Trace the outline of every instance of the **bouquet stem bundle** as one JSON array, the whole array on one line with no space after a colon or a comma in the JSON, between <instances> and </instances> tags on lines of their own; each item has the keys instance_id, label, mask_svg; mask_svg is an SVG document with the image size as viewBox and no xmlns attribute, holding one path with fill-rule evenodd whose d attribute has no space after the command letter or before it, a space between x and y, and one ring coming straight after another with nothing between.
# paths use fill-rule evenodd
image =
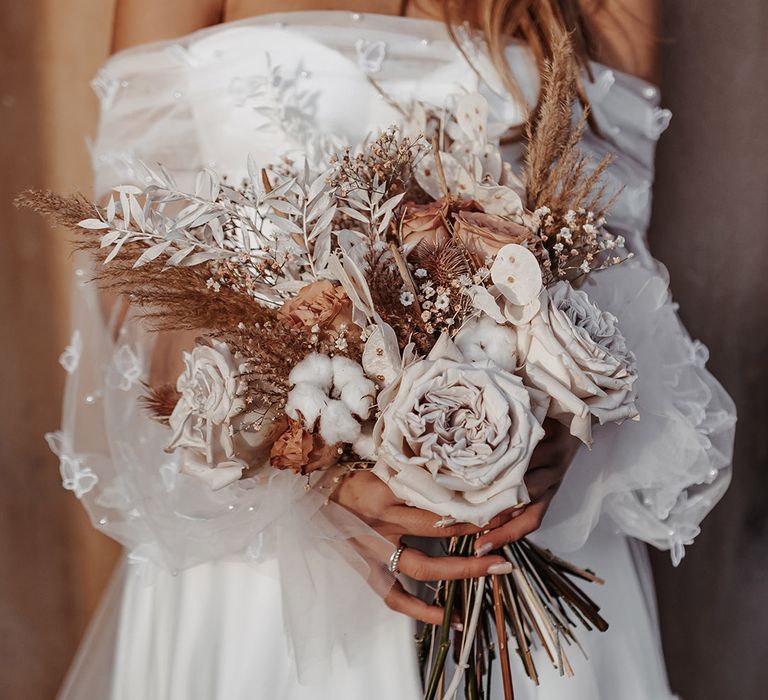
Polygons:
<instances>
[{"instance_id":1,"label":"bouquet stem bundle","mask_svg":"<svg viewBox=\"0 0 768 700\"><path fill-rule=\"evenodd\" d=\"M561 675L572 676L573 671L566 652L568 647L581 647L576 637L577 628L606 630L609 626L599 613L599 607L573 580L602 584L602 580L589 570L579 568L524 538L495 551L514 566L512 573L464 580L439 582L435 597L445 610L441 626L427 625L417 640L425 689L424 700L455 698L462 678L466 700L490 700L493 662L498 656L505 700L514 699L510 651L516 651L527 676L538 685L539 678L532 652L534 648L543 648L551 662ZM450 540L448 551L452 556L473 556L475 536L465 536ZM462 630L455 633L453 677L448 674L448 653L451 647L452 620L462 621Z\"/></svg>"}]
</instances>

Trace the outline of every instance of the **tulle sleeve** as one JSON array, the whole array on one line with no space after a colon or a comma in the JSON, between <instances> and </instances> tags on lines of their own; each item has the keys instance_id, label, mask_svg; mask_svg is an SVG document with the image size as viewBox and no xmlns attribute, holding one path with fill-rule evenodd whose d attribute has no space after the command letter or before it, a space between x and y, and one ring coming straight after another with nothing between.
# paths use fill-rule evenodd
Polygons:
<instances>
[{"instance_id":1,"label":"tulle sleeve","mask_svg":"<svg viewBox=\"0 0 768 700\"><path fill-rule=\"evenodd\" d=\"M71 291L71 341L59 359L67 373L61 429L45 436L51 448L58 456L63 485L81 501L96 528L125 546L129 572L152 584L158 570L175 572L210 561L234 558L257 565L268 560L277 560L289 644L300 678L306 679L323 666L333 648L344 641L358 602L375 595L384 597L395 580L383 566L394 546L342 507L328 501L333 477L313 475L311 484L306 477L264 466L253 475L214 491L203 480L180 472L180 454L166 449L170 435L167 427L154 421L141 406L156 337L131 309L126 319L104 318L91 259L80 253ZM175 143L161 138L168 130L152 123L172 111L183 125L185 106L174 90L161 90L143 100L115 101L111 86L102 75L95 85L102 98L101 122L94 150L97 198L119 184L141 184L138 159L168 161L182 184L199 164L199 150L193 138L177 133ZM134 149L122 158L121 143ZM317 478L329 480L324 487Z\"/></svg>"},{"instance_id":2,"label":"tulle sleeve","mask_svg":"<svg viewBox=\"0 0 768 700\"><path fill-rule=\"evenodd\" d=\"M650 200L655 142L670 121L671 113L659 107L658 89L637 79L595 65L595 81L588 85L588 92L602 135L587 134L583 146L597 158L610 151L616 155L609 176L609 187L624 189L610 216L609 227L625 236L635 258L630 262L595 275L586 290L600 307L615 314L638 362L637 392L640 421L597 427L593 450L582 449L577 455L549 511L538 536L543 543L561 550L579 549L603 513L626 534L671 551L673 562L678 563L699 531L701 521L722 496L729 484L736 414L733 401L705 367L709 352L700 342L692 340L677 316L677 307L670 296L667 271L648 251L645 236L650 214Z\"/></svg>"}]
</instances>

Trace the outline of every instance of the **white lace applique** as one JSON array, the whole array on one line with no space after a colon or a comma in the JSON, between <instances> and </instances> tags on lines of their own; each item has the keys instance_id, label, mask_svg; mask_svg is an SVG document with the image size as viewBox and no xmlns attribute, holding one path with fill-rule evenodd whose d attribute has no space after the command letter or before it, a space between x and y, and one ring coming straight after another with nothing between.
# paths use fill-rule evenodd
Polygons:
<instances>
[{"instance_id":1,"label":"white lace applique","mask_svg":"<svg viewBox=\"0 0 768 700\"><path fill-rule=\"evenodd\" d=\"M342 149L344 144L338 136L318 130L316 116L317 92L303 87L303 83L310 75L300 62L291 73L287 74L283 66L273 64L267 54L267 75L234 79L229 90L240 106L249 106L268 120L266 125L285 134L298 145L296 150L306 157L313 171L325 171L330 155Z\"/></svg>"},{"instance_id":2,"label":"white lace applique","mask_svg":"<svg viewBox=\"0 0 768 700\"><path fill-rule=\"evenodd\" d=\"M263 533L259 532L251 544L247 548L246 552L248 557L255 561L260 560L264 547L264 540Z\"/></svg>"},{"instance_id":3,"label":"white lace applique","mask_svg":"<svg viewBox=\"0 0 768 700\"><path fill-rule=\"evenodd\" d=\"M128 509L131 503L127 492L120 477L116 477L114 480L102 488L95 501L96 504L104 508L123 511Z\"/></svg>"},{"instance_id":4,"label":"white lace applique","mask_svg":"<svg viewBox=\"0 0 768 700\"><path fill-rule=\"evenodd\" d=\"M74 453L68 440L60 431L45 434L46 441L52 452L58 456L60 461L60 470L63 487L67 490L73 491L76 497L80 499L94 488L98 482L98 476L88 467L84 465L84 456Z\"/></svg>"},{"instance_id":5,"label":"white lace applique","mask_svg":"<svg viewBox=\"0 0 768 700\"><path fill-rule=\"evenodd\" d=\"M91 87L99 99L103 111L111 107L120 85L118 80L109 75L104 71L100 71L97 75L91 82Z\"/></svg>"},{"instance_id":6,"label":"white lace applique","mask_svg":"<svg viewBox=\"0 0 768 700\"><path fill-rule=\"evenodd\" d=\"M169 462L160 466L160 475L167 493L173 491L176 487L177 478L180 470L180 465L176 462Z\"/></svg>"},{"instance_id":7,"label":"white lace applique","mask_svg":"<svg viewBox=\"0 0 768 700\"><path fill-rule=\"evenodd\" d=\"M72 334L69 345L64 350L59 357L59 363L68 374L73 374L78 368L80 361L83 347L81 334L79 330L75 330Z\"/></svg>"},{"instance_id":8,"label":"white lace applique","mask_svg":"<svg viewBox=\"0 0 768 700\"><path fill-rule=\"evenodd\" d=\"M595 95L594 99L598 102L604 100L615 83L616 78L614 72L609 69L603 71L595 81L594 85Z\"/></svg>"},{"instance_id":9,"label":"white lace applique","mask_svg":"<svg viewBox=\"0 0 768 700\"><path fill-rule=\"evenodd\" d=\"M100 167L108 166L114 171L117 181L122 182L138 181L143 174L140 173L139 162L136 158L133 153L126 151L113 151L97 153L95 149L91 148L91 155L95 167Z\"/></svg>"},{"instance_id":10,"label":"white lace applique","mask_svg":"<svg viewBox=\"0 0 768 700\"><path fill-rule=\"evenodd\" d=\"M163 561L162 557L157 547L154 543L146 543L139 545L127 553L126 559L129 566L129 571L146 585L151 585L156 582L158 573L161 569L159 562ZM179 571L173 570L171 575L177 575Z\"/></svg>"},{"instance_id":11,"label":"white lace applique","mask_svg":"<svg viewBox=\"0 0 768 700\"><path fill-rule=\"evenodd\" d=\"M668 127L672 118L672 112L668 109L663 109L657 107L649 114L648 121L646 128L646 133L649 138L654 139L658 139L661 135Z\"/></svg>"},{"instance_id":12,"label":"white lace applique","mask_svg":"<svg viewBox=\"0 0 768 700\"><path fill-rule=\"evenodd\" d=\"M678 567L685 555L685 547L693 544L695 539L700 533L700 528L696 525L692 523L685 523L684 520L672 529L670 536L670 554L673 566ZM680 494L676 503L670 512L670 516L683 515L689 504L688 490L683 490Z\"/></svg>"},{"instance_id":13,"label":"white lace applique","mask_svg":"<svg viewBox=\"0 0 768 700\"><path fill-rule=\"evenodd\" d=\"M107 384L112 388L118 388L124 391L128 391L138 382L141 377L143 369L141 359L129 344L121 345L115 353L114 357L107 375Z\"/></svg>"},{"instance_id":14,"label":"white lace applique","mask_svg":"<svg viewBox=\"0 0 768 700\"><path fill-rule=\"evenodd\" d=\"M355 44L357 55L357 62L360 69L367 74L371 74L380 72L386 56L386 43L382 41L370 41L359 39Z\"/></svg>"}]
</instances>

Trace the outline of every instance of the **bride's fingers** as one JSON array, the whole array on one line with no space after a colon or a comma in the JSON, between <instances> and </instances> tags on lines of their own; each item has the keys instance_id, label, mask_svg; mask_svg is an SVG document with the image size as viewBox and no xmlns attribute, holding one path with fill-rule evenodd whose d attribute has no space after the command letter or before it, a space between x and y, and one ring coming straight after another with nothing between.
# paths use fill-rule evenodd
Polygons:
<instances>
[{"instance_id":1,"label":"bride's fingers","mask_svg":"<svg viewBox=\"0 0 768 700\"><path fill-rule=\"evenodd\" d=\"M418 581L432 581L477 578L491 574L502 574L511 572L511 566L505 559L500 556L466 557L440 556L433 557L411 547L406 547L403 551L400 558L398 567L401 572Z\"/></svg>"},{"instance_id":2,"label":"bride's fingers","mask_svg":"<svg viewBox=\"0 0 768 700\"><path fill-rule=\"evenodd\" d=\"M557 467L545 466L528 472L525 477L525 484L532 502L537 502L550 489L560 484L563 475L561 469Z\"/></svg>"},{"instance_id":3,"label":"bride's fingers","mask_svg":"<svg viewBox=\"0 0 768 700\"><path fill-rule=\"evenodd\" d=\"M506 511L498 515L488 524L482 527L464 523L449 524L446 518L425 510L400 504L395 504L387 508L384 517L393 532L418 536L431 537L452 537L475 534L487 529L497 528L507 522L513 517L512 510ZM377 527L378 531L382 531L382 527Z\"/></svg>"},{"instance_id":4,"label":"bride's fingers","mask_svg":"<svg viewBox=\"0 0 768 700\"><path fill-rule=\"evenodd\" d=\"M527 506L519 516L507 523L478 537L475 543L475 553L481 556L497 549L504 545L522 538L539 528L550 502L556 491L554 485L541 495L538 501Z\"/></svg>"},{"instance_id":5,"label":"bride's fingers","mask_svg":"<svg viewBox=\"0 0 768 700\"><path fill-rule=\"evenodd\" d=\"M416 597L406 593L399 582L395 582L385 597L385 603L391 609L406 615L412 618L429 624L438 625L442 624L444 612L443 608L429 604Z\"/></svg>"}]
</instances>

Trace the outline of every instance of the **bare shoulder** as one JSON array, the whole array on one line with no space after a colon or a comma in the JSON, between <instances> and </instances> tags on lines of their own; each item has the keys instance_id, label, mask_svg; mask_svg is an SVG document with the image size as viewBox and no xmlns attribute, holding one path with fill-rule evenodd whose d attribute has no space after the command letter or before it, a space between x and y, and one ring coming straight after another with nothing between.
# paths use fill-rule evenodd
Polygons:
<instances>
[{"instance_id":1,"label":"bare shoulder","mask_svg":"<svg viewBox=\"0 0 768 700\"><path fill-rule=\"evenodd\" d=\"M112 42L112 52L136 45L182 36L202 28L216 24L221 21L225 0L117 0L115 7Z\"/></svg>"},{"instance_id":2,"label":"bare shoulder","mask_svg":"<svg viewBox=\"0 0 768 700\"><path fill-rule=\"evenodd\" d=\"M596 43L596 57L600 62L623 71L656 83L658 76L658 45L660 13L660 0L579 0Z\"/></svg>"}]
</instances>

